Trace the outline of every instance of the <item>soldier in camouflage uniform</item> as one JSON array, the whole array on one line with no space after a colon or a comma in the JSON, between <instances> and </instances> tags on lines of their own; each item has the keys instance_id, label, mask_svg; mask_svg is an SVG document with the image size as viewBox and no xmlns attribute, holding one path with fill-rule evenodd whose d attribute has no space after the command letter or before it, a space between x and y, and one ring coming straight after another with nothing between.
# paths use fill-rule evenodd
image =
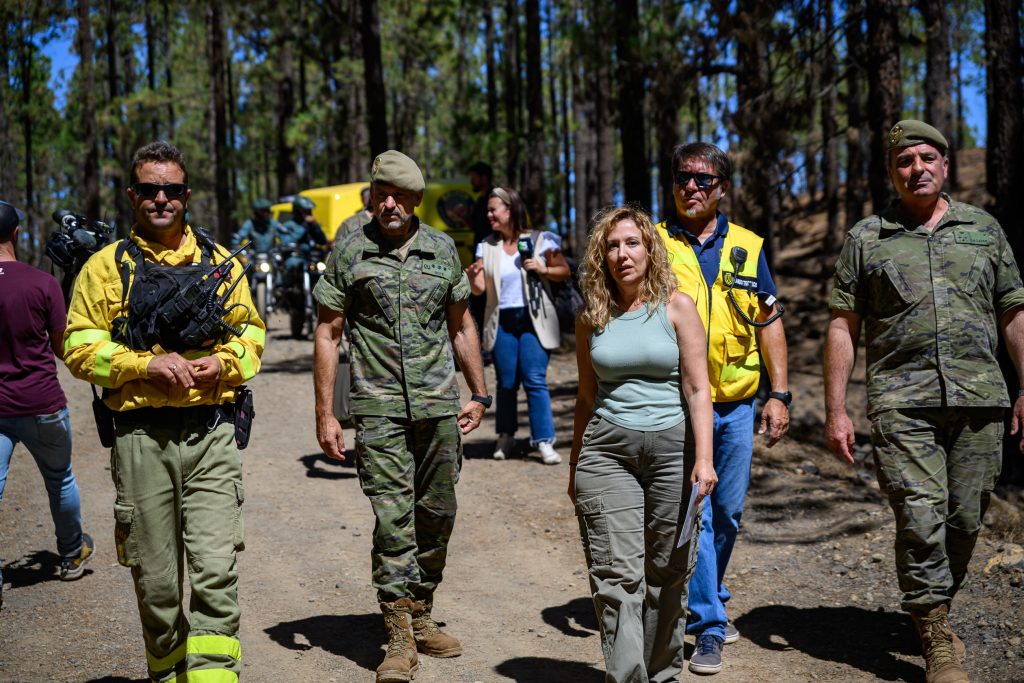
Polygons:
<instances>
[{"instance_id":1,"label":"soldier in camouflage uniform","mask_svg":"<svg viewBox=\"0 0 1024 683\"><path fill-rule=\"evenodd\" d=\"M335 239L335 244L341 241L344 236L349 232L361 228L372 220L374 213L373 207L370 198L370 186L362 188L360 195L364 207L343 221L336 232Z\"/></svg>"},{"instance_id":2,"label":"soldier in camouflage uniform","mask_svg":"<svg viewBox=\"0 0 1024 683\"><path fill-rule=\"evenodd\" d=\"M329 458L346 459L342 429L332 410L341 331L346 320L350 328L352 385L351 410L356 422L356 463L361 485L376 516L372 556L373 580L390 637L385 659L377 670L377 683L408 682L418 666L417 652L444 658L461 654L460 641L440 631L431 617L433 594L441 580L456 513L455 487L461 462L461 436L478 427L492 397L486 395L476 329L466 307L470 289L451 238L419 221L412 211L422 200L424 180L414 161L393 149L376 157L371 170L371 198L377 214L363 229L349 232L336 244L314 293L319 305L319 322L315 337L315 386L318 441ZM460 410L453 352L474 395Z\"/></svg>"},{"instance_id":3,"label":"soldier in camouflage uniform","mask_svg":"<svg viewBox=\"0 0 1024 683\"><path fill-rule=\"evenodd\" d=\"M948 625L949 604L967 579L967 568L1000 466L1004 410L1011 405L995 356L1000 329L1019 374L1024 364L1024 287L1004 232L993 216L941 193L948 166L947 142L940 132L923 122L905 119L892 128L889 135L888 172L899 197L885 211L862 220L850 229L836 267L825 359L827 442L837 458L853 463L854 428L845 410L845 394L862 322L866 333L868 411L879 486L888 496L896 521L895 557L903 608L911 614L921 638L929 683L953 683L969 680L962 666L966 649ZM1024 419L1024 398L1014 402L1011 433L1016 433Z\"/></svg>"}]
</instances>

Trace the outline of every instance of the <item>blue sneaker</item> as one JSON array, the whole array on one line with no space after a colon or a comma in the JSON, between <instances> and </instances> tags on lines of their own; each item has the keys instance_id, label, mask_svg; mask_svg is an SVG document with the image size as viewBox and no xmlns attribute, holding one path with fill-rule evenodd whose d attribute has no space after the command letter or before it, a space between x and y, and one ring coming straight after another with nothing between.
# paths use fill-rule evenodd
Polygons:
<instances>
[{"instance_id":1,"label":"blue sneaker","mask_svg":"<svg viewBox=\"0 0 1024 683\"><path fill-rule=\"evenodd\" d=\"M695 648L688 667L691 672L708 675L716 674L722 670L722 652L724 641L720 636L705 633L697 636Z\"/></svg>"}]
</instances>

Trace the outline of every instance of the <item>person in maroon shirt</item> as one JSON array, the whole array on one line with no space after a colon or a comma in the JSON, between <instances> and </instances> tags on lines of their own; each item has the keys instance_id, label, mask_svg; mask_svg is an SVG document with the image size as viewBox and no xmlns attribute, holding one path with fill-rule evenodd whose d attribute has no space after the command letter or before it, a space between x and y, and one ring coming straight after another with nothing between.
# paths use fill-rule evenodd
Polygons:
<instances>
[{"instance_id":1,"label":"person in maroon shirt","mask_svg":"<svg viewBox=\"0 0 1024 683\"><path fill-rule=\"evenodd\" d=\"M21 441L34 458L45 483L60 556L60 579L75 580L83 576L85 563L93 555L93 539L82 530L79 488L71 466L72 439L66 399L57 377L55 356L62 356L62 341L67 319L60 285L52 276L16 260L15 246L23 214L9 203L0 201L0 320L5 321L0 327L0 502L3 496L14 446ZM3 583L0 573L0 592Z\"/></svg>"}]
</instances>

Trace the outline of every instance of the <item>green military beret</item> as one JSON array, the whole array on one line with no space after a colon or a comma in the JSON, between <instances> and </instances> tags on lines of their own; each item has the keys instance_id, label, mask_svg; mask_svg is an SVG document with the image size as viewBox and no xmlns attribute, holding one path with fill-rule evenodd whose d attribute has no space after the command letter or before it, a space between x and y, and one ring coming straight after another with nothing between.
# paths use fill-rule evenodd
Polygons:
<instances>
[{"instance_id":1,"label":"green military beret","mask_svg":"<svg viewBox=\"0 0 1024 683\"><path fill-rule=\"evenodd\" d=\"M372 182L378 182L390 185L411 192L422 192L425 188L425 182L422 174L415 161L401 152L394 150L388 150L375 158L372 164L370 178Z\"/></svg>"},{"instance_id":2,"label":"green military beret","mask_svg":"<svg viewBox=\"0 0 1024 683\"><path fill-rule=\"evenodd\" d=\"M316 206L314 202L307 197L299 195L293 198L292 204L294 209L300 209L308 211L312 211Z\"/></svg>"},{"instance_id":3,"label":"green military beret","mask_svg":"<svg viewBox=\"0 0 1024 683\"><path fill-rule=\"evenodd\" d=\"M912 146L923 143L928 143L938 148L944 153L948 150L949 145L945 137L936 128L919 120L907 119L899 122L893 126L889 133L888 142L888 150Z\"/></svg>"},{"instance_id":4,"label":"green military beret","mask_svg":"<svg viewBox=\"0 0 1024 683\"><path fill-rule=\"evenodd\" d=\"M261 210L269 210L272 206L269 200L263 198L259 198L253 202L251 206L252 210L256 211Z\"/></svg>"}]
</instances>

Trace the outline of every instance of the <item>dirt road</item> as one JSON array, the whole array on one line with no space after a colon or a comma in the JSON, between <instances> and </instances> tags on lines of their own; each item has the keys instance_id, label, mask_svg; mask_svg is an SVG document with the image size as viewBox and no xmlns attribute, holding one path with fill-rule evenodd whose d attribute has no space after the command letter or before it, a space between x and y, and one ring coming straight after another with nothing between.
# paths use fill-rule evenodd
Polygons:
<instances>
[{"instance_id":1,"label":"dirt road","mask_svg":"<svg viewBox=\"0 0 1024 683\"><path fill-rule=\"evenodd\" d=\"M741 536L730 567L731 614L743 637L725 650L725 669L715 681L924 681L911 621L898 610L898 595L892 568L893 520L870 475L838 466L815 442L820 422L817 352L794 352L794 439L768 452L759 445ZM286 340L285 319L274 316L262 373L252 382L258 415L251 446L244 452L246 550L240 557L244 681L372 681L385 634L370 583L371 512L351 468L324 460L314 437L312 416L311 343ZM517 681L521 683L602 682L603 665L574 516L564 492L568 465L544 467L533 453L501 462L491 461L492 420L467 439L459 493L460 509L445 580L436 598L436 614L465 645L462 658L422 661L417 683ZM0 554L6 559L4 603L0 618L0 681L145 681L144 652L129 572L115 563L109 458L96 439L89 406L89 388L62 370L61 379L70 400L75 434L75 469L81 486L86 529L95 536L99 549L84 578L74 584L57 581L52 527L40 478L27 452L18 448L0 514ZM978 580L957 600L952 621L969 648L968 668L975 681L1024 680L1024 595L1018 569L983 571L990 558L1014 549L985 530L972 567ZM559 438L567 455L575 390L573 356L557 355L550 373Z\"/></svg>"}]
</instances>

